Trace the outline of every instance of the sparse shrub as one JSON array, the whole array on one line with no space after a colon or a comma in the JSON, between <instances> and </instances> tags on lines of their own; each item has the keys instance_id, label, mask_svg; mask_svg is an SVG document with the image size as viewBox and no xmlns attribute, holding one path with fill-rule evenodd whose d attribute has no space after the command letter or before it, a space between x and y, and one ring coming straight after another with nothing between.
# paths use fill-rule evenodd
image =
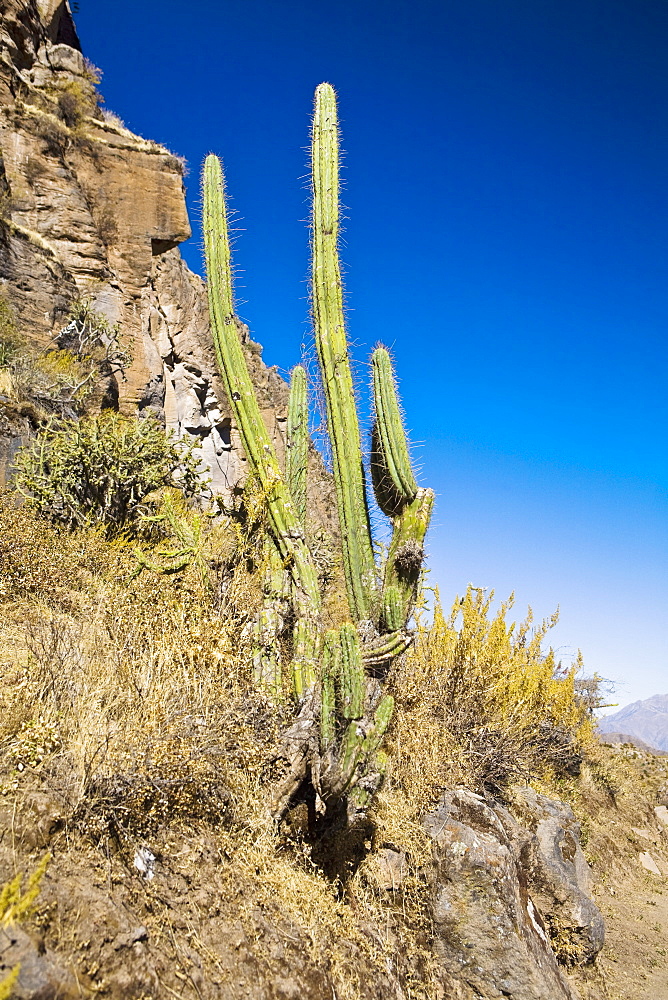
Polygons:
<instances>
[{"instance_id":1,"label":"sparse shrub","mask_svg":"<svg viewBox=\"0 0 668 1000\"><path fill-rule=\"evenodd\" d=\"M20 403L28 402L40 413L39 420L46 420L50 414L72 420L94 402L103 407L116 408L118 399L117 377L125 378L125 371L133 357L120 341L119 328L93 309L88 299L76 300L71 307L67 322L56 338L54 346L42 352L30 349L25 339L17 330L10 310L0 298L0 370L4 366L9 374L6 392Z\"/></svg>"},{"instance_id":2,"label":"sparse shrub","mask_svg":"<svg viewBox=\"0 0 668 1000\"><path fill-rule=\"evenodd\" d=\"M31 187L34 187L36 182L45 172L43 161L36 157L28 157L24 171L24 175Z\"/></svg>"},{"instance_id":3,"label":"sparse shrub","mask_svg":"<svg viewBox=\"0 0 668 1000\"><path fill-rule=\"evenodd\" d=\"M105 108L101 112L103 121L111 125L121 129L126 129L127 127L124 121L114 112Z\"/></svg>"},{"instance_id":4,"label":"sparse shrub","mask_svg":"<svg viewBox=\"0 0 668 1000\"><path fill-rule=\"evenodd\" d=\"M12 308L4 297L0 296L0 368L7 367L25 348L25 339L18 330Z\"/></svg>"},{"instance_id":5,"label":"sparse shrub","mask_svg":"<svg viewBox=\"0 0 668 1000\"><path fill-rule=\"evenodd\" d=\"M68 317L68 321L57 337L58 348L71 351L78 358L91 360L97 367L101 375L115 377L119 375L125 378L125 369L132 363L132 355L121 341L119 325L110 323L105 316L93 309L90 299L80 298L72 304Z\"/></svg>"},{"instance_id":6,"label":"sparse shrub","mask_svg":"<svg viewBox=\"0 0 668 1000\"><path fill-rule=\"evenodd\" d=\"M189 496L202 492L203 485L194 444L187 445L177 440L152 419L130 419L105 411L101 415L66 424L49 424L36 440L19 451L15 464L14 483L20 493L41 512L54 521L73 528L89 524L100 524L109 536L136 530L141 516L151 512L150 495L165 486L176 486Z\"/></svg>"},{"instance_id":7,"label":"sparse shrub","mask_svg":"<svg viewBox=\"0 0 668 1000\"><path fill-rule=\"evenodd\" d=\"M44 154L61 159L69 145L70 139L66 130L57 120L50 116L43 115L37 125L37 134L44 144Z\"/></svg>"},{"instance_id":8,"label":"sparse shrub","mask_svg":"<svg viewBox=\"0 0 668 1000\"><path fill-rule=\"evenodd\" d=\"M85 118L90 117L97 108L97 96L92 81L72 80L59 87L55 94L59 113L68 128L75 130L80 127Z\"/></svg>"},{"instance_id":9,"label":"sparse shrub","mask_svg":"<svg viewBox=\"0 0 668 1000\"><path fill-rule=\"evenodd\" d=\"M439 795L441 789L459 783L499 794L512 781L577 773L582 759L581 750L593 736L590 715L575 689L576 668L565 669L556 663L552 652L544 653L542 645L549 630L557 622L556 614L534 627L531 614L520 624L506 622L513 598L491 613L492 596L470 586L462 599L456 601L448 617L437 603L431 626L421 626L416 644L398 667L394 683L399 708L392 739L395 778L426 808Z\"/></svg>"}]
</instances>

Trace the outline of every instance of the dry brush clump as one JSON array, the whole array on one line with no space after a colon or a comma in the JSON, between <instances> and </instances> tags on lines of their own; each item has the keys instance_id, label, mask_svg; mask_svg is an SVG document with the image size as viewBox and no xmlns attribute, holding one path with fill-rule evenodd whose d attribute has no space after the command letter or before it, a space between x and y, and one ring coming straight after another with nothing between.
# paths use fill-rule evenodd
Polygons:
<instances>
[{"instance_id":1,"label":"dry brush clump","mask_svg":"<svg viewBox=\"0 0 668 1000\"><path fill-rule=\"evenodd\" d=\"M393 680L397 701L402 707L390 736L394 782L407 790L423 810L446 788L460 783L476 790L499 794L514 781L547 780L578 772L584 751L594 742L591 713L576 689L578 665L566 669L556 662L552 650L544 652L545 637L557 621L556 615L534 626L531 611L520 624L507 621L513 598L492 610L493 595L469 586L464 596L456 601L448 616L437 601L431 625L420 625L417 643L398 666Z\"/></svg>"},{"instance_id":2,"label":"dry brush clump","mask_svg":"<svg viewBox=\"0 0 668 1000\"><path fill-rule=\"evenodd\" d=\"M120 339L119 328L93 309L89 300L80 298L72 303L62 328L45 349L38 349L30 344L26 335L19 330L14 312L7 300L0 296L0 396L0 406L9 414L16 413L30 417L35 428L52 419L74 419L86 413L118 408L118 381L125 378L125 371L131 362L131 355Z\"/></svg>"},{"instance_id":3,"label":"dry brush clump","mask_svg":"<svg viewBox=\"0 0 668 1000\"><path fill-rule=\"evenodd\" d=\"M27 507L16 507L6 495L0 503L0 598L4 607L1 647L3 722L0 737L9 768L47 766L49 757L65 761L76 778L79 812L93 827L103 816L121 830L144 828L182 817L230 818L233 802L243 811L254 795L264 767L272 768L270 751L280 712L253 691L246 625L255 603L256 581L228 525L209 529L202 561L212 569L207 577L193 561L175 575L147 569L138 579L135 542L107 540L102 532L87 528L72 532L56 528ZM227 578L225 588L219 579L221 561Z\"/></svg>"}]
</instances>

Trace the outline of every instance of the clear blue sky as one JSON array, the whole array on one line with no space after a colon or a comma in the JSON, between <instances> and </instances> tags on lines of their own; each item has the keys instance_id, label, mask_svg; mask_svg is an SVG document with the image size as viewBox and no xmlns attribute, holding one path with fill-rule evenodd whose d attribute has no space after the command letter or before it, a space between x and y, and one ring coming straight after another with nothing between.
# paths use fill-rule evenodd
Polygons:
<instances>
[{"instance_id":1,"label":"clear blue sky","mask_svg":"<svg viewBox=\"0 0 668 1000\"><path fill-rule=\"evenodd\" d=\"M198 176L203 156L212 149L223 157L240 229L236 252L240 312L265 348L265 360L288 370L308 344L306 151L313 88L324 79L338 88L345 152L346 264L350 332L363 382L367 355L379 339L392 346L424 484L436 488L438 503L430 546L433 577L447 602L470 581L505 596L515 589L519 608L530 602L540 617L561 606L561 621L552 639L566 659L581 646L587 667L617 681L619 704L668 690L667 366L668 185L668 4L663 0L340 0L336 5L304 0L204 0L190 5L170 0L81 0L77 22L86 54L105 71L101 88L108 105L133 129L170 147L189 160L188 199L195 236L182 250L192 269L201 270Z\"/></svg>"}]
</instances>

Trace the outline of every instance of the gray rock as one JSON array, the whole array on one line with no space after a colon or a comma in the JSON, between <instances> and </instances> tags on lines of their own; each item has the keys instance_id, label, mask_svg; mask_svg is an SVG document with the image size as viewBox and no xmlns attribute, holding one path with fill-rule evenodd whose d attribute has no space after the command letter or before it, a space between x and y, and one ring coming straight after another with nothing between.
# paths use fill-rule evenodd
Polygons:
<instances>
[{"instance_id":1,"label":"gray rock","mask_svg":"<svg viewBox=\"0 0 668 1000\"><path fill-rule=\"evenodd\" d=\"M437 809L425 819L425 828L433 840L436 869L433 897L434 950L446 973L456 978L481 998L511 997L515 1000L575 1000L575 996L559 968L540 911L528 893L525 866L531 854L534 837L519 826L506 810L490 806L479 796L465 789L457 789L444 794Z\"/></svg>"},{"instance_id":2,"label":"gray rock","mask_svg":"<svg viewBox=\"0 0 668 1000\"><path fill-rule=\"evenodd\" d=\"M74 976L67 970L58 965L56 956L44 948L41 942L36 942L20 927L12 926L0 930L0 982L15 966L20 965L19 976L11 996L17 1000L73 1000L81 995Z\"/></svg>"},{"instance_id":3,"label":"gray rock","mask_svg":"<svg viewBox=\"0 0 668 1000\"><path fill-rule=\"evenodd\" d=\"M550 929L553 939L559 940L559 957L572 963L591 962L603 946L605 933L602 915L591 897L591 873L580 845L580 828L570 807L564 803L539 794L529 787L514 790L513 807L516 817L535 834L527 866L529 890Z\"/></svg>"}]
</instances>

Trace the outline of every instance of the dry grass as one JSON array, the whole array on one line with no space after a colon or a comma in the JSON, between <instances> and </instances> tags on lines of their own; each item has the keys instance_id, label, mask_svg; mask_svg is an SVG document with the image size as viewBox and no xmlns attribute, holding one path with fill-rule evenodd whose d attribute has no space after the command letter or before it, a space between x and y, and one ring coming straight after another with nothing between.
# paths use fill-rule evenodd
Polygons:
<instances>
[{"instance_id":1,"label":"dry grass","mask_svg":"<svg viewBox=\"0 0 668 1000\"><path fill-rule=\"evenodd\" d=\"M52 528L29 510L16 507L6 498L1 505L0 599L6 603L0 639L0 658L5 682L2 686L2 743L14 762L37 763L39 741L66 757L77 776L83 815L101 817L118 831L159 824L169 819L241 815L253 804L282 719L281 710L270 705L253 690L249 646L243 630L257 603L255 580L244 571L230 576L220 609L210 580L192 565L176 576L147 572L136 579L137 562L131 546L121 541L111 544L94 531L70 533ZM209 545L219 544L213 531Z\"/></svg>"}]
</instances>

